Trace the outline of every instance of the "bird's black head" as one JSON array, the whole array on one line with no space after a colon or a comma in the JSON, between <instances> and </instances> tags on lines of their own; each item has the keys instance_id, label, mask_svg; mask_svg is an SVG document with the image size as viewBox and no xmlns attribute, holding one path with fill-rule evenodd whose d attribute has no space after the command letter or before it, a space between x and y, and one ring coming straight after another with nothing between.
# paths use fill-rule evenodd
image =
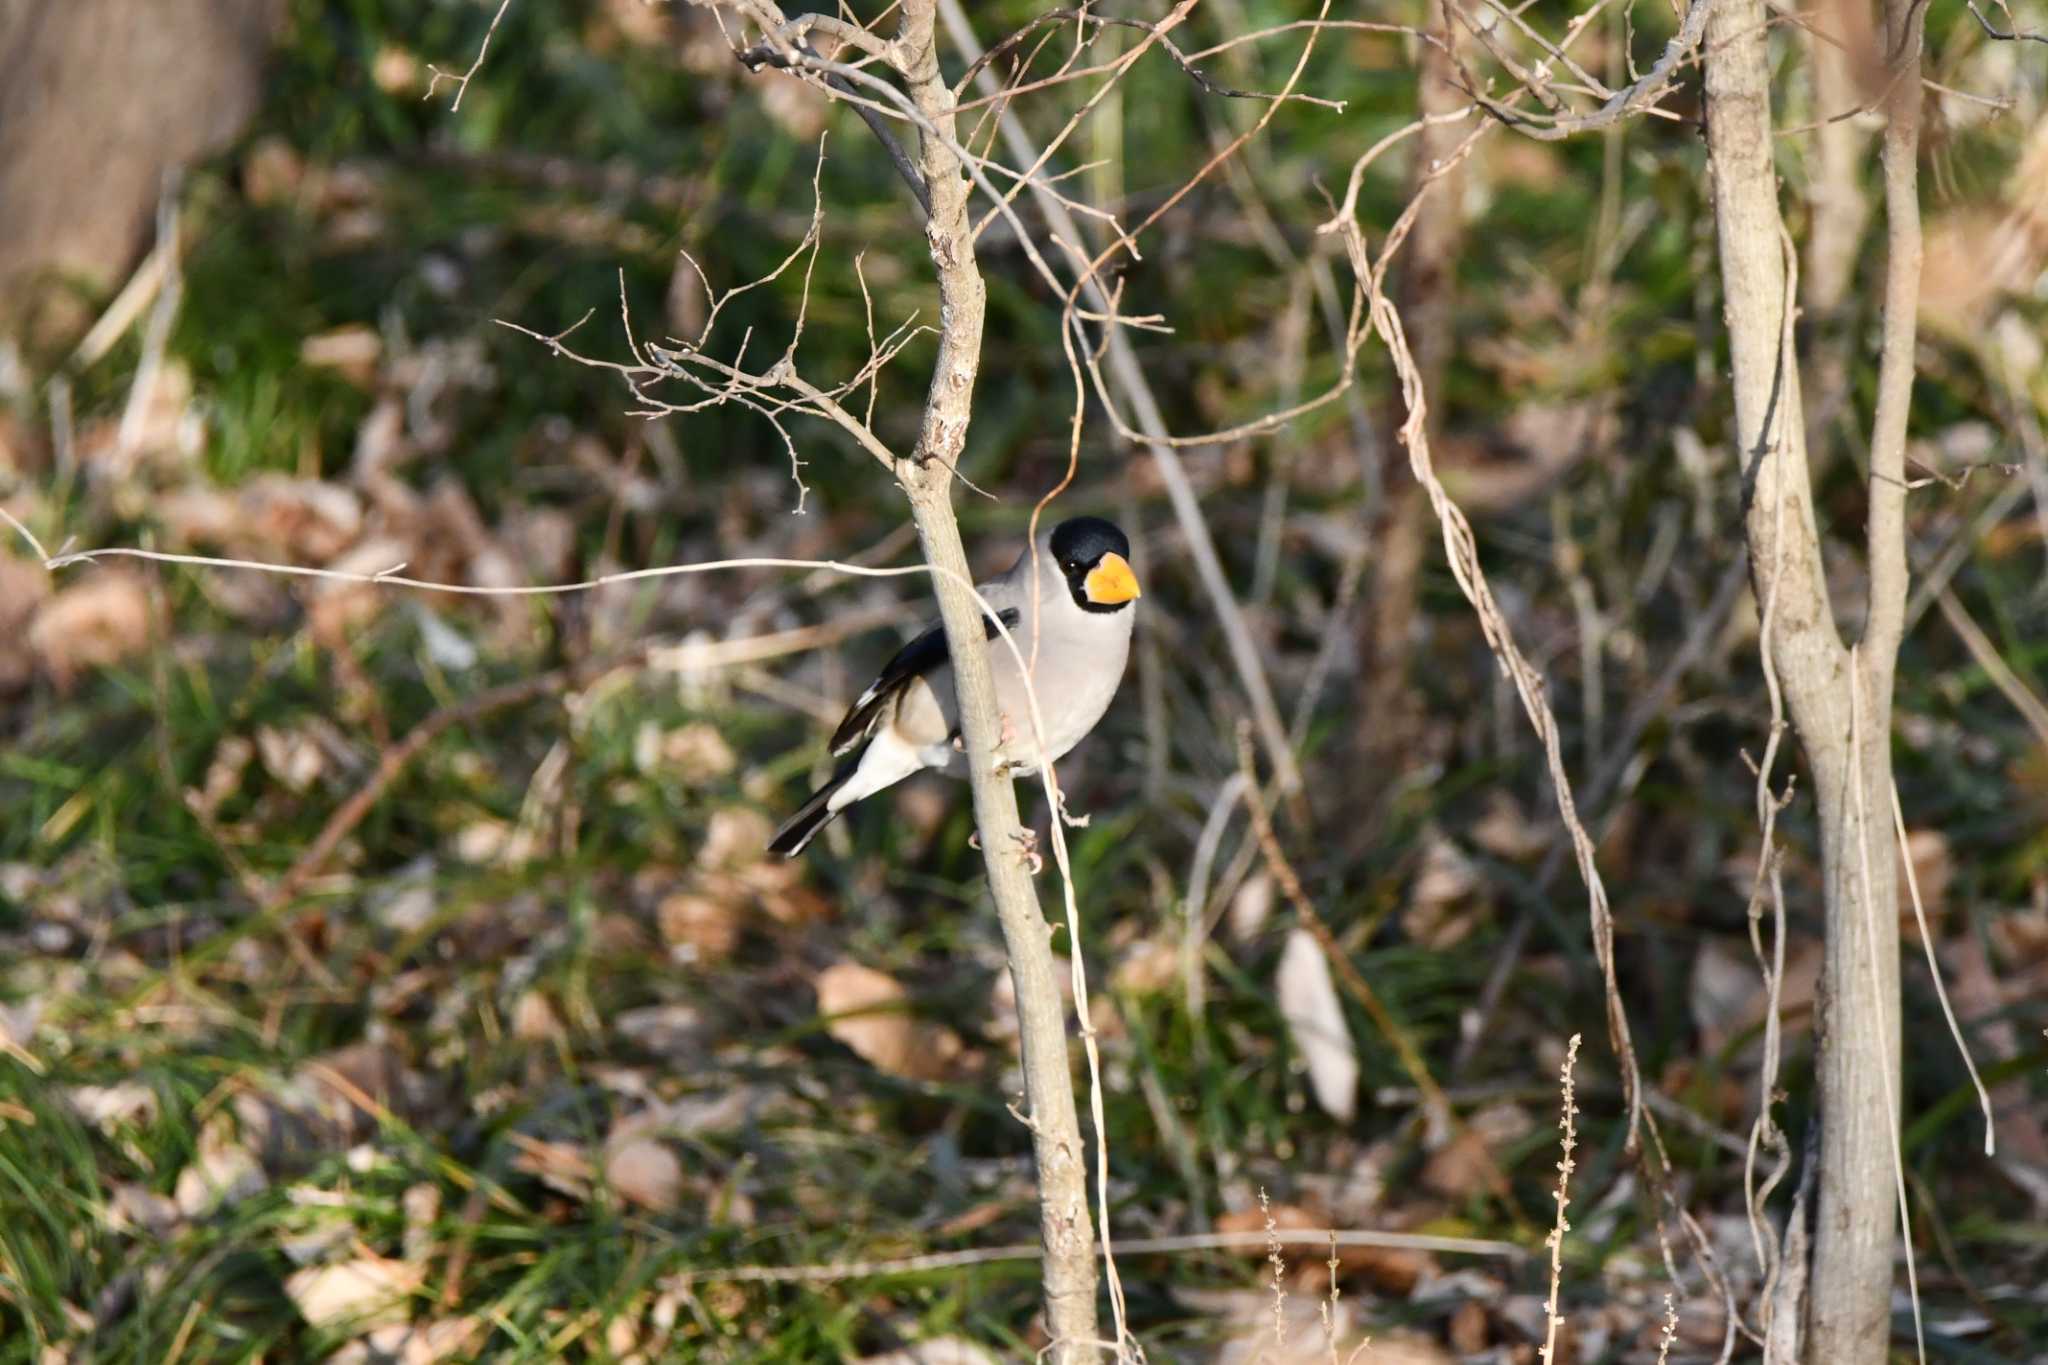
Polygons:
<instances>
[{"instance_id":1,"label":"bird's black head","mask_svg":"<svg viewBox=\"0 0 2048 1365\"><path fill-rule=\"evenodd\" d=\"M1067 520L1054 529L1049 541L1052 555L1077 605L1087 612L1110 613L1124 609L1141 594L1129 562L1130 546L1128 539L1114 524L1100 518L1082 517Z\"/></svg>"}]
</instances>

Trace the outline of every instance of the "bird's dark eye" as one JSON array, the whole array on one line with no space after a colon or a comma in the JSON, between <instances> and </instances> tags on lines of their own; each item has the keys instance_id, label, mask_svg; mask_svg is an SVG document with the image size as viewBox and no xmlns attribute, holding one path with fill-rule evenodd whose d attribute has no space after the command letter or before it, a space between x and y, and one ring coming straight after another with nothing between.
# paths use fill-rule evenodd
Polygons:
<instances>
[{"instance_id":1,"label":"bird's dark eye","mask_svg":"<svg viewBox=\"0 0 2048 1365\"><path fill-rule=\"evenodd\" d=\"M1079 562L1070 558L1061 561L1061 566L1064 571L1070 574L1079 570Z\"/></svg>"}]
</instances>

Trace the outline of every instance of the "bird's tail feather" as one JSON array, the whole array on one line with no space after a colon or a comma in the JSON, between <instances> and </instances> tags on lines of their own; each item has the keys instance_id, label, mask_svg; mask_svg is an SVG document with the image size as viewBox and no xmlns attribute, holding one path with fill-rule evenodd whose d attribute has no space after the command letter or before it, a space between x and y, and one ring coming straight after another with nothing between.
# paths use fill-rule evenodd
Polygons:
<instances>
[{"instance_id":1,"label":"bird's tail feather","mask_svg":"<svg viewBox=\"0 0 2048 1365\"><path fill-rule=\"evenodd\" d=\"M842 762L829 780L809 797L805 802L776 833L768 846L768 851L792 858L798 856L819 831L825 827L838 812L829 806L830 799L857 772L864 747L850 755Z\"/></svg>"}]
</instances>

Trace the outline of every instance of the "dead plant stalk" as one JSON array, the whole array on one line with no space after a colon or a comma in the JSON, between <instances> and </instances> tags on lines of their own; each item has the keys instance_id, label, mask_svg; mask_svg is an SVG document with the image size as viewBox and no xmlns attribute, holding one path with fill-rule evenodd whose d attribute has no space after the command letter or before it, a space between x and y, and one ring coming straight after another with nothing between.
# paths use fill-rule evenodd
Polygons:
<instances>
[{"instance_id":1,"label":"dead plant stalk","mask_svg":"<svg viewBox=\"0 0 2048 1365\"><path fill-rule=\"evenodd\" d=\"M1554 1195L1556 1207L1555 1222L1546 1242L1550 1255L1549 1293L1546 1303L1546 1341L1539 1353L1546 1362L1554 1362L1558 1333L1563 1321L1559 1309L1564 1238L1570 1227L1567 1217L1570 1178L1576 1166L1573 1154L1577 1145L1574 1070L1583 1035L1574 1033L1569 1040L1559 1076L1561 1096L1560 1127L1561 1156L1557 1166L1558 1180Z\"/></svg>"}]
</instances>

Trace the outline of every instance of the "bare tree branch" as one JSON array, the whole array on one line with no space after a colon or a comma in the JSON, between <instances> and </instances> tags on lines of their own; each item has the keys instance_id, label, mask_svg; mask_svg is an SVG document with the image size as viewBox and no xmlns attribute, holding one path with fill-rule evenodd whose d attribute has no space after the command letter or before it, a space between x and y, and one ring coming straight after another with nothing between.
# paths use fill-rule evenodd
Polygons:
<instances>
[{"instance_id":1,"label":"bare tree branch","mask_svg":"<svg viewBox=\"0 0 2048 1365\"><path fill-rule=\"evenodd\" d=\"M430 80L421 100L431 99L436 92L441 81L446 79L456 84L456 92L450 110L458 110L471 80L483 65L491 42L512 1L500 0L471 65L459 75L429 64Z\"/></svg>"},{"instance_id":2,"label":"bare tree branch","mask_svg":"<svg viewBox=\"0 0 2048 1365\"><path fill-rule=\"evenodd\" d=\"M1359 1230L1278 1229L1119 1239L1114 1248L1120 1254L1143 1255L1226 1249L1259 1250L1273 1244L1317 1246L1370 1247L1494 1257L1516 1263L1528 1257L1526 1248L1509 1242L1425 1234ZM1006 1261L1035 1259L1043 1254L1042 1246L1022 1244L966 1249L895 1258L795 1266L754 1265L686 1270L665 1278L662 1285L682 1287L705 1283L825 1283L952 1270Z\"/></svg>"},{"instance_id":3,"label":"bare tree branch","mask_svg":"<svg viewBox=\"0 0 2048 1365\"><path fill-rule=\"evenodd\" d=\"M984 861L1006 943L1018 1005L1021 1047L1039 1184L1045 1313L1056 1363L1096 1360L1096 1281L1083 1146L1073 1096L1063 1005L1043 914L1018 844L1022 833L1013 783L995 764L1000 724L979 601L942 575L937 587L950 652ZM968 203L972 189L952 148L956 101L938 66L934 0L904 0L898 42L912 99L935 135L920 139L919 164L932 199L925 233L942 297L939 349L916 447L897 467L927 558L934 566L964 575L968 567L950 497L951 472L966 444L985 313L985 290L975 257ZM1122 1341L1121 1302L1118 1306L1118 1346Z\"/></svg>"},{"instance_id":4,"label":"bare tree branch","mask_svg":"<svg viewBox=\"0 0 2048 1365\"><path fill-rule=\"evenodd\" d=\"M809 14L787 22L759 44L735 55L752 72L766 65L790 72L804 69L799 57L822 63L824 59L806 38L813 30L853 46L900 71L900 55L896 47L858 25L829 16ZM836 72L820 73L825 85L845 97L880 143L927 217L931 213L930 193L923 176L881 113L859 95L851 81Z\"/></svg>"},{"instance_id":5,"label":"bare tree branch","mask_svg":"<svg viewBox=\"0 0 2048 1365\"><path fill-rule=\"evenodd\" d=\"M1694 59L1719 0L1693 0L1678 30L1652 68L1625 88L1608 93L1591 77L1581 72L1582 79L1593 82L1606 101L1597 109L1584 114L1563 113L1562 101L1550 100L1551 116L1544 118L1517 111L1510 106L1483 93L1475 82L1471 90L1472 98L1503 123L1520 133L1541 140L1561 140L1576 134L1608 127L1636 114L1650 111L1669 89L1681 66ZM1493 51L1541 101L1548 86L1542 73L1522 72L1496 47ZM1461 6L1456 12L1475 35L1491 45L1490 29L1475 22ZM1546 50L1569 63L1562 49L1545 42ZM1575 33L1591 10L1572 21Z\"/></svg>"},{"instance_id":6,"label":"bare tree branch","mask_svg":"<svg viewBox=\"0 0 2048 1365\"><path fill-rule=\"evenodd\" d=\"M1889 76L1885 102L1886 124L1881 146L1887 225L1886 284L1877 399L1872 428L1868 496L1869 617L1862 643L1878 717L1889 727L1892 673L1901 639L1908 583L1904 521L1907 490L1905 466L1906 430L1912 395L1922 251L1917 165L1920 136L1921 23L1926 0L1885 0L1884 10Z\"/></svg>"},{"instance_id":7,"label":"bare tree branch","mask_svg":"<svg viewBox=\"0 0 2048 1365\"><path fill-rule=\"evenodd\" d=\"M1994 27L1978 7L1974 0L1965 0L1968 10L1988 36L1998 41L2030 41L2048 44L2048 35L2030 30L2020 30L2013 22L2009 7L2001 0L1998 7L2006 12L2009 28L2004 32Z\"/></svg>"}]
</instances>

